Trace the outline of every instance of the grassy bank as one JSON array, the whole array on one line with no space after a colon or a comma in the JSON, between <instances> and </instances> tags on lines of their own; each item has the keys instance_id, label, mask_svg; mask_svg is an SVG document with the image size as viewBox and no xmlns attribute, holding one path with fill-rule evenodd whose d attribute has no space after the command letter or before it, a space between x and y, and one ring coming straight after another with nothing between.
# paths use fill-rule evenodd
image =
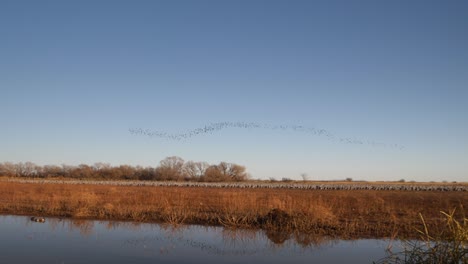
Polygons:
<instances>
[{"instance_id":1,"label":"grassy bank","mask_svg":"<svg viewBox=\"0 0 468 264\"><path fill-rule=\"evenodd\" d=\"M392 247L388 248L386 257L374 263L385 264L434 264L458 263L463 264L468 263L468 218L464 218L463 221L457 221L454 217L455 210L449 213L443 212L440 213L445 217L445 229L439 232L435 232L426 226L424 217L421 214L421 219L424 226L424 230L417 230L419 236L417 240L409 240L403 241L403 249L400 251L392 251Z\"/></svg>"},{"instance_id":2,"label":"grassy bank","mask_svg":"<svg viewBox=\"0 0 468 264\"><path fill-rule=\"evenodd\" d=\"M219 225L235 228L261 228L274 231L299 232L346 236L403 236L413 233L414 228L421 227L419 214L424 215L427 225L434 229L442 228L440 211L450 211L457 208L455 217L461 218L467 213L468 197L465 192L342 190L261 189L182 187L162 187L138 186L50 184L7 182L0 182L0 213L100 219L108 219L153 222L166 222L172 224L196 224Z\"/></svg>"}]
</instances>

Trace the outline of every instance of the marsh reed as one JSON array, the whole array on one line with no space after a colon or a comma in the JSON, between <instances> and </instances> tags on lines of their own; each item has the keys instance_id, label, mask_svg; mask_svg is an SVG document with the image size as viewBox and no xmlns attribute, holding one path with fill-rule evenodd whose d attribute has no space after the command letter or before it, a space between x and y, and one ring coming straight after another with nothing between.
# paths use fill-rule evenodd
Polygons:
<instances>
[{"instance_id":1,"label":"marsh reed","mask_svg":"<svg viewBox=\"0 0 468 264\"><path fill-rule=\"evenodd\" d=\"M414 230L420 236L415 239L403 241L403 249L400 251L392 251L392 247L388 249L386 257L374 263L385 264L436 264L464 264L468 263L468 218L464 218L460 221L455 218L455 209L448 213L440 211L444 218L444 224L440 230L431 230L427 225L425 217L420 213L420 217L423 228Z\"/></svg>"}]
</instances>

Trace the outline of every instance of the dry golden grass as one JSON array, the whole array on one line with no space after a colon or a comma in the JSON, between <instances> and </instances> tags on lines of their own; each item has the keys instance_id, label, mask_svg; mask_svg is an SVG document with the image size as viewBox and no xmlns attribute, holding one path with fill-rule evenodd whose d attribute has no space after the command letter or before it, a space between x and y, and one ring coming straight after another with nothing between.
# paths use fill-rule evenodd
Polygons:
<instances>
[{"instance_id":1,"label":"dry golden grass","mask_svg":"<svg viewBox=\"0 0 468 264\"><path fill-rule=\"evenodd\" d=\"M411 233L420 223L418 214L423 214L428 225L436 229L441 220L439 211L450 211L457 207L457 217L462 218L467 213L468 195L464 192L430 192L343 190L323 191L280 189L235 189L188 187L170 187L83 185L0 182L0 214L24 214L81 218L127 220L153 222L166 222L175 225L184 223L195 224L221 225L234 228L263 228L271 230L289 230L312 233L317 232L331 235L390 236L398 232L399 236Z\"/></svg>"}]
</instances>

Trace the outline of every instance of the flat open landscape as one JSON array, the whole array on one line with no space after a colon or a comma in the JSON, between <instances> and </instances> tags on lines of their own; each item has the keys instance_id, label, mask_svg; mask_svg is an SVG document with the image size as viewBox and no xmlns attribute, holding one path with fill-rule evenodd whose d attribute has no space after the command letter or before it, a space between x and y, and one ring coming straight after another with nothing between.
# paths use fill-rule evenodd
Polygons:
<instances>
[{"instance_id":1,"label":"flat open landscape","mask_svg":"<svg viewBox=\"0 0 468 264\"><path fill-rule=\"evenodd\" d=\"M11 214L52 216L90 219L125 220L148 222L161 222L175 225L186 224L218 225L233 228L257 228L288 232L315 233L345 237L400 237L411 236L416 228L421 228L420 213L431 228L441 228L443 217L440 211L449 212L455 209L455 217L461 219L468 214L468 197L465 184L401 184L365 183L370 188L362 189L336 188L332 186L354 185L350 183L322 183L322 188L288 188L291 184L280 187L281 183L276 183L276 188L268 187L255 188L221 187L214 184L199 187L194 185L165 186L161 183L157 186L145 186L151 183L134 186L128 182L96 182L32 180L20 181L5 178L0 181L0 214ZM386 186L405 186L421 190L379 189ZM459 191L449 191L439 187L454 188ZM252 182L249 187L261 185ZM435 189L423 189L432 185Z\"/></svg>"}]
</instances>

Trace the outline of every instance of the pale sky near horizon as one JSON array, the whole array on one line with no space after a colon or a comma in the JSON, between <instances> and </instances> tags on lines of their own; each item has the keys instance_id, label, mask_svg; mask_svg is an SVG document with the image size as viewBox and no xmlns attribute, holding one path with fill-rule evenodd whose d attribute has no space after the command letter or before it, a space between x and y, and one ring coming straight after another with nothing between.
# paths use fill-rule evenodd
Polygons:
<instances>
[{"instance_id":1,"label":"pale sky near horizon","mask_svg":"<svg viewBox=\"0 0 468 264\"><path fill-rule=\"evenodd\" d=\"M34 162L38 164L72 164L106 162L116 165L123 164L155 166L166 156L179 156L187 160L216 162L227 161L245 165L254 178L300 178L300 173L307 173L311 179L325 180L351 178L358 180L468 181L468 1L185 1L53 1L1 0L0 8L0 162ZM240 122L266 124L268 128L248 128L230 127L178 141L160 137L131 134L128 129L140 128L171 133L180 133L218 122ZM348 144L322 136L291 129L269 129L274 125L298 126L327 130L338 138L350 138L365 142L381 142L387 145Z\"/></svg>"}]
</instances>

